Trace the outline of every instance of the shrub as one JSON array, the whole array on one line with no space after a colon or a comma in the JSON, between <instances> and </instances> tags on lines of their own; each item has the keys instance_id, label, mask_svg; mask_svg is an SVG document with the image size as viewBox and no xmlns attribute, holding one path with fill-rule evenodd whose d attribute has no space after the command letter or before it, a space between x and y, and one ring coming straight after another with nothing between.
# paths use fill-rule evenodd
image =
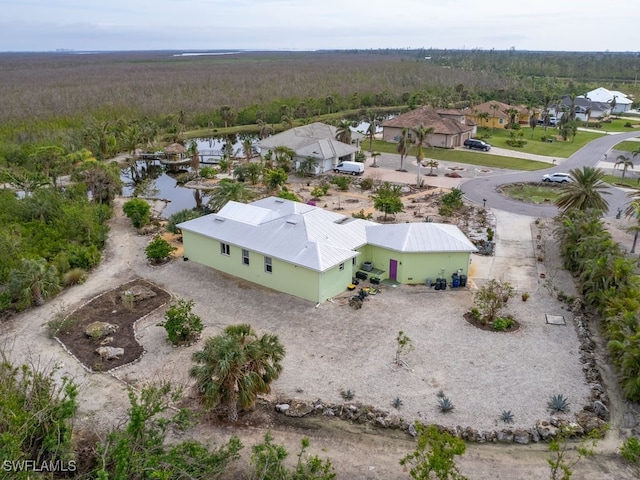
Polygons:
<instances>
[{"instance_id":1,"label":"shrub","mask_svg":"<svg viewBox=\"0 0 640 480\"><path fill-rule=\"evenodd\" d=\"M510 410L504 410L501 415L500 417L503 422L508 424L513 423L513 415Z\"/></svg>"},{"instance_id":2,"label":"shrub","mask_svg":"<svg viewBox=\"0 0 640 480\"><path fill-rule=\"evenodd\" d=\"M498 313L506 306L507 300L515 295L514 290L509 282L502 282L492 279L482 287L474 294L474 302L481 313L483 321L488 324L492 323L496 320Z\"/></svg>"},{"instance_id":3,"label":"shrub","mask_svg":"<svg viewBox=\"0 0 640 480\"><path fill-rule=\"evenodd\" d=\"M495 320L492 325L495 331L503 331L511 327L514 323L512 319L508 317L500 317Z\"/></svg>"},{"instance_id":4,"label":"shrub","mask_svg":"<svg viewBox=\"0 0 640 480\"><path fill-rule=\"evenodd\" d=\"M343 399L348 400L352 400L355 396L355 392L349 389L345 390L342 390L340 393Z\"/></svg>"},{"instance_id":5,"label":"shrub","mask_svg":"<svg viewBox=\"0 0 640 480\"><path fill-rule=\"evenodd\" d=\"M326 190L325 192L324 189L319 186L312 189L311 194L314 199L318 199L325 195L326 194Z\"/></svg>"},{"instance_id":6,"label":"shrub","mask_svg":"<svg viewBox=\"0 0 640 480\"><path fill-rule=\"evenodd\" d=\"M445 396L438 399L438 405L442 413L446 413L452 411L455 407L454 405L448 397Z\"/></svg>"},{"instance_id":7,"label":"shrub","mask_svg":"<svg viewBox=\"0 0 640 480\"><path fill-rule=\"evenodd\" d=\"M179 299L176 303L172 304L165 313L165 321L159 326L163 326L167 332L169 341L175 345L193 341L198 338L204 327L199 316L193 313L192 310L194 304L193 300L189 300Z\"/></svg>"},{"instance_id":8,"label":"shrub","mask_svg":"<svg viewBox=\"0 0 640 480\"><path fill-rule=\"evenodd\" d=\"M375 183L373 179L371 178L365 178L360 182L360 186L362 190L370 190L374 188Z\"/></svg>"},{"instance_id":9,"label":"shrub","mask_svg":"<svg viewBox=\"0 0 640 480\"><path fill-rule=\"evenodd\" d=\"M157 235L154 238L145 249L145 252L148 260L152 261L154 263L158 263L168 258L171 254L176 248L171 245L164 239Z\"/></svg>"},{"instance_id":10,"label":"shrub","mask_svg":"<svg viewBox=\"0 0 640 480\"><path fill-rule=\"evenodd\" d=\"M199 174L201 177L207 179L211 179L215 178L218 173L217 169L213 167L209 167L205 166L200 169Z\"/></svg>"},{"instance_id":11,"label":"shrub","mask_svg":"<svg viewBox=\"0 0 640 480\"><path fill-rule=\"evenodd\" d=\"M169 217L166 227L167 231L175 234L179 233L176 227L177 224L203 216L205 212L201 210L188 209L184 209L175 213Z\"/></svg>"},{"instance_id":12,"label":"shrub","mask_svg":"<svg viewBox=\"0 0 640 480\"><path fill-rule=\"evenodd\" d=\"M373 214L369 213L365 213L364 209L361 209L359 212L355 213L352 214L352 217L355 218L367 220L371 220L373 218Z\"/></svg>"},{"instance_id":13,"label":"shrub","mask_svg":"<svg viewBox=\"0 0 640 480\"><path fill-rule=\"evenodd\" d=\"M140 228L146 225L150 222L150 206L145 200L134 198L124 203L123 210L125 214L132 222L132 223L135 228Z\"/></svg>"},{"instance_id":14,"label":"shrub","mask_svg":"<svg viewBox=\"0 0 640 480\"><path fill-rule=\"evenodd\" d=\"M281 190L278 194L278 198L300 202L301 200L295 193L291 191L285 186L283 186Z\"/></svg>"},{"instance_id":15,"label":"shrub","mask_svg":"<svg viewBox=\"0 0 640 480\"><path fill-rule=\"evenodd\" d=\"M79 284L84 282L86 278L86 273L84 269L78 268L73 268L65 273L63 276L63 285L68 286Z\"/></svg>"},{"instance_id":16,"label":"shrub","mask_svg":"<svg viewBox=\"0 0 640 480\"><path fill-rule=\"evenodd\" d=\"M331 183L337 186L339 190L343 191L347 191L348 190L351 183L351 178L346 176L335 176L331 179Z\"/></svg>"}]
</instances>

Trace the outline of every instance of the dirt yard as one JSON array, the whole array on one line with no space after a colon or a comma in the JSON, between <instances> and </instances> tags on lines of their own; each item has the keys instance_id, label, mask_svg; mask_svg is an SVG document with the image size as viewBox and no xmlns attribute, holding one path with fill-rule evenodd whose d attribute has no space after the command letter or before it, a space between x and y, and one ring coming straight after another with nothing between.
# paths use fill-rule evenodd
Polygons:
<instances>
[{"instance_id":1,"label":"dirt yard","mask_svg":"<svg viewBox=\"0 0 640 480\"><path fill-rule=\"evenodd\" d=\"M64 292L54 301L24 313L1 325L3 346L15 362L44 362L61 367L59 374L71 375L81 387L79 428L91 428L103 432L124 418L127 408L126 387L167 379L178 385L191 386L187 374L191 354L200 344L178 349L169 345L163 328L157 326L165 311L161 307L136 322L136 334L145 352L139 360L104 373L90 373L48 335L47 321L71 313L97 296L141 277L177 297L195 300L195 312L205 321L204 337L219 333L226 325L240 321L252 324L257 330L275 332L287 349L283 373L268 401L296 398L341 403L340 390L352 389L358 402L392 410L391 401L398 396L404 403L397 413L405 419L495 430L501 410L510 409L516 414L514 427L531 428L537 419L548 417L546 406L549 395L561 393L571 399L571 414L581 409L589 394L578 357L578 343L568 310L543 288L538 288L527 302L512 300L510 310L522 325L516 332L497 334L477 329L465 321L462 314L473 304L471 290L436 292L423 286L388 288L368 300L358 312L347 306L347 295L319 306L225 276L208 268L178 259L157 268L147 264L143 251L150 238L138 235L117 206L104 261L85 283ZM272 431L276 441L287 444L292 458L302 436L311 437L311 453L332 459L340 479L408 479L397 461L413 449L414 441L404 433L318 417L294 419L275 414L268 404L242 417L240 426L203 422L192 434L216 443L236 433L248 447L261 440L267 429ZM473 479L548 479L547 444L470 445L460 462L464 474ZM613 432L594 459L583 461L575 467L575 478L593 480L633 478L614 454L619 444L619 432ZM392 369L397 330L404 330L417 347L406 359L408 368ZM369 208L359 192L327 196L327 208L343 208L345 213ZM437 408L437 393L443 390L457 406L451 414L441 414ZM563 315L569 320L563 327L544 323L544 313ZM422 216L436 213L427 206L426 192L416 192L418 207ZM395 221L413 220L413 213L406 213Z\"/></svg>"}]
</instances>

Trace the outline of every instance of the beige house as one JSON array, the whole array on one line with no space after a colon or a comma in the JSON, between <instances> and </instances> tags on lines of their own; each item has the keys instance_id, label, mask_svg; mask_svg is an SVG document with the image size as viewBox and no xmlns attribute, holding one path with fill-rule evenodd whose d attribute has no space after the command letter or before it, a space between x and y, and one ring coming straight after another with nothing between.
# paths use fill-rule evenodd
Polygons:
<instances>
[{"instance_id":1,"label":"beige house","mask_svg":"<svg viewBox=\"0 0 640 480\"><path fill-rule=\"evenodd\" d=\"M533 111L522 105L511 105L496 101L489 101L473 107L465 111L467 117L477 125L481 127L494 128L504 128L510 124L513 115L515 122L521 125L529 125L531 115L537 116L538 110Z\"/></svg>"},{"instance_id":2,"label":"beige house","mask_svg":"<svg viewBox=\"0 0 640 480\"><path fill-rule=\"evenodd\" d=\"M383 140L389 142L397 142L401 135L404 128L409 129L409 139L414 137L412 130L421 126L434 129L434 133L428 136L426 140L431 146L445 148L453 148L462 146L465 140L474 136L476 131L476 125L467 119L465 114L461 110L447 109L438 109L428 106L424 106L386 121L382 124L383 132Z\"/></svg>"}]
</instances>

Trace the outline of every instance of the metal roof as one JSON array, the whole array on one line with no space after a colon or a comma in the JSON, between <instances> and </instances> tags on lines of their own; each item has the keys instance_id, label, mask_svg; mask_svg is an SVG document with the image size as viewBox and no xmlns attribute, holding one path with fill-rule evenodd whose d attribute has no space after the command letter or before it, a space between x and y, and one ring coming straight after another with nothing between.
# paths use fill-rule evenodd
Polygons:
<instances>
[{"instance_id":1,"label":"metal roof","mask_svg":"<svg viewBox=\"0 0 640 480\"><path fill-rule=\"evenodd\" d=\"M366 228L367 242L368 244L402 252L474 252L478 250L458 227L454 225L422 222L418 223L390 224L370 226Z\"/></svg>"},{"instance_id":2,"label":"metal roof","mask_svg":"<svg viewBox=\"0 0 640 480\"><path fill-rule=\"evenodd\" d=\"M456 226L430 223L416 223L381 225L365 220L352 218L314 206L275 197L269 197L249 204L229 202L218 213L204 216L176 225L183 230L195 233L320 272L326 271L359 255L356 249L366 244L370 244L405 252L464 251L476 251L475 247Z\"/></svg>"}]
</instances>

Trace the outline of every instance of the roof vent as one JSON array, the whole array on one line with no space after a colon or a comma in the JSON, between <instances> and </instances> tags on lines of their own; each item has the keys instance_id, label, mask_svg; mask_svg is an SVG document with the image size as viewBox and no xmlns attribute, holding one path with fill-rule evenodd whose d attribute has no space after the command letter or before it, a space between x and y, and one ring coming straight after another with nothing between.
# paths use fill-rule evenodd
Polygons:
<instances>
[{"instance_id":1,"label":"roof vent","mask_svg":"<svg viewBox=\"0 0 640 480\"><path fill-rule=\"evenodd\" d=\"M285 221L287 222L285 223L292 225L297 225L298 222L295 220L290 219Z\"/></svg>"},{"instance_id":2,"label":"roof vent","mask_svg":"<svg viewBox=\"0 0 640 480\"><path fill-rule=\"evenodd\" d=\"M225 219L220 217L216 217L215 216L214 221L222 223L222 221L223 223Z\"/></svg>"},{"instance_id":3,"label":"roof vent","mask_svg":"<svg viewBox=\"0 0 640 480\"><path fill-rule=\"evenodd\" d=\"M280 198L276 198L275 201L275 203L284 203L285 201L285 200Z\"/></svg>"}]
</instances>

